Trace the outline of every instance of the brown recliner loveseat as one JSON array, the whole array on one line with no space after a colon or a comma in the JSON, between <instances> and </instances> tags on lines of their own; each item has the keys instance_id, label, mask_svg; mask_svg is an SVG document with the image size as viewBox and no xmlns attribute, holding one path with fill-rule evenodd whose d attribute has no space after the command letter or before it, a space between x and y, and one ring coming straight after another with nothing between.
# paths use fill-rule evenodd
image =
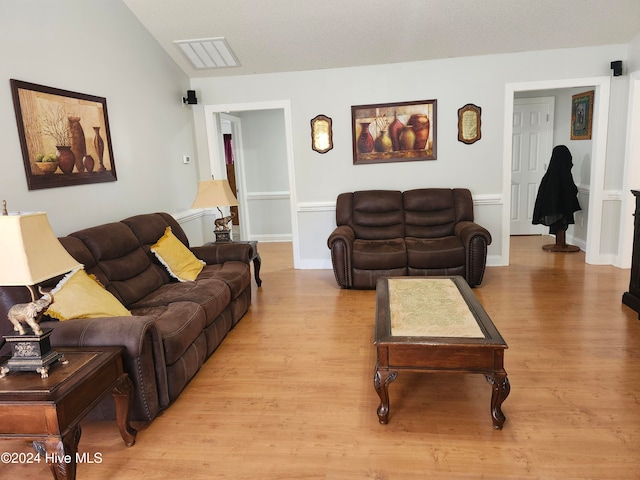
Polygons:
<instances>
[{"instance_id":1,"label":"brown recliner loveseat","mask_svg":"<svg viewBox=\"0 0 640 480\"><path fill-rule=\"evenodd\" d=\"M463 276L471 287L480 286L484 273L488 246L491 242L491 235L487 230L474 222L473 202L470 190L458 188L450 189L427 188L407 191L372 190L343 193L338 196L336 204L336 220L337 226L328 239L336 281L341 288L375 289L377 278L387 276L423 276L458 275Z\"/></svg>"}]
</instances>

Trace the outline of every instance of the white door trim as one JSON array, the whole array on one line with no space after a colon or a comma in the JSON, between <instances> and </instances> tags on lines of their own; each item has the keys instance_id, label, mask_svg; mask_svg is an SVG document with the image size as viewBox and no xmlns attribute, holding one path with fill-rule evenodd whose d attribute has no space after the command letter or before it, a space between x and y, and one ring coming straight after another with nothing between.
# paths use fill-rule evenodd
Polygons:
<instances>
[{"instance_id":1,"label":"white door trim","mask_svg":"<svg viewBox=\"0 0 640 480\"><path fill-rule=\"evenodd\" d=\"M237 191L235 193L239 202L240 212L244 212L239 217L240 236L241 240L248 240L252 238L252 230L251 230L249 206L247 201L246 184L246 180L244 168L244 163L241 118L230 114L219 112L220 121L228 121L231 125L233 144L234 167L236 174L236 185ZM226 177L226 165L222 165L223 170Z\"/></svg>"},{"instance_id":2,"label":"white door trim","mask_svg":"<svg viewBox=\"0 0 640 480\"><path fill-rule=\"evenodd\" d=\"M629 99L627 128L625 152L625 160L621 204L621 224L618 248L618 254L615 265L621 268L631 268L632 253L634 226L635 198L629 190L640 190L640 144L638 132L640 132L640 71L630 73L629 88Z\"/></svg>"},{"instance_id":3,"label":"white door trim","mask_svg":"<svg viewBox=\"0 0 640 480\"><path fill-rule=\"evenodd\" d=\"M589 203L589 222L587 228L587 238L586 263L599 264L610 263L600 254L602 214L602 204L604 197L604 178L606 158L606 145L608 130L608 123L611 77L591 77L586 78L555 80L506 84L504 102L503 190L502 236L501 241L502 253L502 265L509 265L510 212L511 198L510 186L511 182L512 126L514 94L519 91L532 91L565 88L584 87L595 87L594 113L592 130L593 152L593 160L591 176Z\"/></svg>"}]
</instances>

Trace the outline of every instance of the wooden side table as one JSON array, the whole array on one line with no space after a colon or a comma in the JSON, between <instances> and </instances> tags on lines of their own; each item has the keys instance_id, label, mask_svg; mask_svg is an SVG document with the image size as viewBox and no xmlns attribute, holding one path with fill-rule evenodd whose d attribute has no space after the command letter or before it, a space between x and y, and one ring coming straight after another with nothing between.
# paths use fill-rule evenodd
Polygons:
<instances>
[{"instance_id":1,"label":"wooden side table","mask_svg":"<svg viewBox=\"0 0 640 480\"><path fill-rule=\"evenodd\" d=\"M257 286L261 288L262 281L260 278L261 258L257 247L258 241L234 241L234 243L247 244L251 245L252 249L252 256L249 261L253 261L254 269L254 275Z\"/></svg>"},{"instance_id":2,"label":"wooden side table","mask_svg":"<svg viewBox=\"0 0 640 480\"><path fill-rule=\"evenodd\" d=\"M258 241L232 241L228 242L222 242L225 243L248 244L252 247L252 252L251 256L250 261L252 261L254 266L254 275L257 286L261 288L262 281L260 278L261 258L257 247ZM208 242L203 245L213 245L217 242Z\"/></svg>"},{"instance_id":3,"label":"wooden side table","mask_svg":"<svg viewBox=\"0 0 640 480\"><path fill-rule=\"evenodd\" d=\"M81 434L80 422L107 394L112 393L115 403L117 424L126 446L134 445L137 432L129 423L129 412L133 401L131 381L122 366L122 347L55 349L64 356L64 362L52 366L46 379L32 372L12 372L0 380L0 438L32 440L40 461L48 463L55 479L76 479L77 449ZM0 360L0 366L9 359L3 356Z\"/></svg>"}]
</instances>

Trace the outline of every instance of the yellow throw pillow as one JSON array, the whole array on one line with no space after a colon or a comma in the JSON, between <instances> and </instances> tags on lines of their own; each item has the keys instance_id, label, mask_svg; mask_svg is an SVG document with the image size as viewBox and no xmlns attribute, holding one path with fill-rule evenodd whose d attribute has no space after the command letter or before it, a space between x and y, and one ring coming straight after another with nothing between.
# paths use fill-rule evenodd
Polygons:
<instances>
[{"instance_id":1,"label":"yellow throw pillow","mask_svg":"<svg viewBox=\"0 0 640 480\"><path fill-rule=\"evenodd\" d=\"M170 275L182 282L195 280L206 264L195 256L171 231L171 227L167 227L162 237L150 249L167 269Z\"/></svg>"},{"instance_id":2,"label":"yellow throw pillow","mask_svg":"<svg viewBox=\"0 0 640 480\"><path fill-rule=\"evenodd\" d=\"M84 269L78 269L66 275L51 292L54 300L45 313L51 317L62 321L75 318L90 318L124 316L131 316L130 312L123 306L119 300L102 286L94 277L87 274Z\"/></svg>"}]
</instances>

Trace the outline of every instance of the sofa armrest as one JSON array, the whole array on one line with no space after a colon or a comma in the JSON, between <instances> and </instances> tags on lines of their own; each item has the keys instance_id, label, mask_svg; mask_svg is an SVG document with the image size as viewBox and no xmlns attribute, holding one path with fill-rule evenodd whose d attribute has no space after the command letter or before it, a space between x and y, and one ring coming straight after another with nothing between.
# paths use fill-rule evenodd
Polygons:
<instances>
[{"instance_id":1,"label":"sofa armrest","mask_svg":"<svg viewBox=\"0 0 640 480\"><path fill-rule=\"evenodd\" d=\"M53 347L85 347L124 346L123 361L124 369L131 379L135 388L133 418L149 422L164 408L169 404L167 378L161 336L153 317L143 316L79 319L73 319L62 322L56 321L41 321L42 328L52 328L51 343Z\"/></svg>"},{"instance_id":2,"label":"sofa armrest","mask_svg":"<svg viewBox=\"0 0 640 480\"><path fill-rule=\"evenodd\" d=\"M454 232L461 240L467 253L465 264L467 282L472 287L480 285L483 279L486 262L487 252L487 246L491 244L492 239L488 230L481 226L471 221L463 221L456 224Z\"/></svg>"},{"instance_id":3,"label":"sofa armrest","mask_svg":"<svg viewBox=\"0 0 640 480\"><path fill-rule=\"evenodd\" d=\"M454 234L458 236L466 247L471 243L473 237L480 236L483 238L487 245L491 244L492 239L489 231L476 223L469 221L462 221L456 224Z\"/></svg>"},{"instance_id":4,"label":"sofa armrest","mask_svg":"<svg viewBox=\"0 0 640 480\"><path fill-rule=\"evenodd\" d=\"M352 228L346 225L341 225L334 229L330 235L328 239L328 247L332 248L334 243L337 241L342 241L346 243L351 246L355 239L355 234Z\"/></svg>"},{"instance_id":5,"label":"sofa armrest","mask_svg":"<svg viewBox=\"0 0 640 480\"><path fill-rule=\"evenodd\" d=\"M331 255L334 273L338 285L343 288L349 288L353 285L351 271L352 273L351 258L353 243L355 239L355 234L352 228L346 225L340 225L330 235L327 242L328 246L331 251Z\"/></svg>"},{"instance_id":6,"label":"sofa armrest","mask_svg":"<svg viewBox=\"0 0 640 480\"><path fill-rule=\"evenodd\" d=\"M228 243L214 243L207 245L190 248L195 256L209 265L218 264L222 264L228 261L240 261L249 264L250 260L253 256L253 248L250 244L230 242Z\"/></svg>"}]
</instances>

